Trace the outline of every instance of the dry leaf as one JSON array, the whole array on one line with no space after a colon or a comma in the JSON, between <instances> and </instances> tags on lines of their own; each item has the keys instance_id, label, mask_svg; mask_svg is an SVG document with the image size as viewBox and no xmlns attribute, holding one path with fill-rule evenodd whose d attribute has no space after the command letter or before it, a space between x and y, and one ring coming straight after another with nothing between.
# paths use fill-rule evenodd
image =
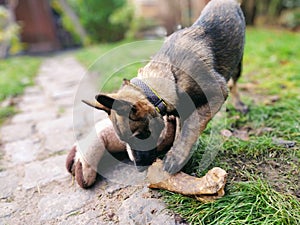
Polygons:
<instances>
[{"instance_id":1,"label":"dry leaf","mask_svg":"<svg viewBox=\"0 0 300 225\"><path fill-rule=\"evenodd\" d=\"M227 129L223 129L225 130L221 130L221 135L228 138L232 136L233 135L231 131Z\"/></svg>"},{"instance_id":2,"label":"dry leaf","mask_svg":"<svg viewBox=\"0 0 300 225\"><path fill-rule=\"evenodd\" d=\"M234 130L233 135L235 137L244 141L248 141L249 140L249 136L248 131L244 130Z\"/></svg>"}]
</instances>

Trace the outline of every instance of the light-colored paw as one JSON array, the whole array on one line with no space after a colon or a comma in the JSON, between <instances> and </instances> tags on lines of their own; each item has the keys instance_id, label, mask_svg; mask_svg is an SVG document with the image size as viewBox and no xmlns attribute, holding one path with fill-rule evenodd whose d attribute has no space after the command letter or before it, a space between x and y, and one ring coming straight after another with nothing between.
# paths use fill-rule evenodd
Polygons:
<instances>
[{"instance_id":1,"label":"light-colored paw","mask_svg":"<svg viewBox=\"0 0 300 225\"><path fill-rule=\"evenodd\" d=\"M67 169L75 178L80 187L84 188L88 188L92 186L95 182L96 181L97 173L84 159L81 155L79 151L77 151L77 145L74 145L70 152L69 153L66 160L66 167Z\"/></svg>"}]
</instances>

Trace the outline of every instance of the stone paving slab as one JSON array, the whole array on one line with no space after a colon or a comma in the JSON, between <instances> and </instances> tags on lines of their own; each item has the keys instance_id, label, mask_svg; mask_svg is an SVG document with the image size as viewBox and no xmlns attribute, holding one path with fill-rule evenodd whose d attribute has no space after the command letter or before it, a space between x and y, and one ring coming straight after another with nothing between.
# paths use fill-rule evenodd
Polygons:
<instances>
[{"instance_id":1,"label":"stone paving slab","mask_svg":"<svg viewBox=\"0 0 300 225\"><path fill-rule=\"evenodd\" d=\"M152 198L147 189L143 189L141 192L137 192L124 201L118 211L119 221L126 221L130 224L134 225L139 224L144 224L161 225L163 221L164 225L174 225L174 220L171 214L169 214L161 200L156 198Z\"/></svg>"},{"instance_id":2,"label":"stone paving slab","mask_svg":"<svg viewBox=\"0 0 300 225\"><path fill-rule=\"evenodd\" d=\"M25 175L23 180L22 185L24 189L29 189L46 185L51 182L56 181L66 180L66 178L70 176L69 175L66 170L64 164L65 166L65 160L66 156L62 154L62 156L51 157L51 158L41 161L32 162L32 163L26 165L24 169L25 171Z\"/></svg>"},{"instance_id":3,"label":"stone paving slab","mask_svg":"<svg viewBox=\"0 0 300 225\"><path fill-rule=\"evenodd\" d=\"M19 103L18 104L19 109L23 112L37 112L45 110L46 107L50 107L49 108L52 106L45 106L45 103L41 102L36 102L29 104L21 102Z\"/></svg>"},{"instance_id":4,"label":"stone paving slab","mask_svg":"<svg viewBox=\"0 0 300 225\"><path fill-rule=\"evenodd\" d=\"M22 140L8 143L5 145L4 150L9 159L12 163L12 165L15 165L27 163L37 159L39 151L40 146L35 143L34 144L34 140L29 138L29 139Z\"/></svg>"},{"instance_id":5,"label":"stone paving slab","mask_svg":"<svg viewBox=\"0 0 300 225\"><path fill-rule=\"evenodd\" d=\"M45 141L44 142L44 148L47 152L52 153L68 150L69 150L75 141L75 139L73 129L73 119L72 115L68 115L60 118L41 122L37 123L36 128L37 132L43 136Z\"/></svg>"},{"instance_id":6,"label":"stone paving slab","mask_svg":"<svg viewBox=\"0 0 300 225\"><path fill-rule=\"evenodd\" d=\"M50 220L58 217L65 214L69 214L76 213L76 211L80 209L90 200L92 196L88 195L84 191L82 195L77 193L75 195L73 191L72 192L54 193L52 193L42 198L41 199L38 204L40 220L42 222Z\"/></svg>"},{"instance_id":7,"label":"stone paving slab","mask_svg":"<svg viewBox=\"0 0 300 225\"><path fill-rule=\"evenodd\" d=\"M5 203L0 203L0 218L8 217L14 213L18 208L18 204L14 202L3 202ZM1 218L0 220L0 224L2 224L1 222Z\"/></svg>"},{"instance_id":8,"label":"stone paving slab","mask_svg":"<svg viewBox=\"0 0 300 225\"><path fill-rule=\"evenodd\" d=\"M9 171L4 171L0 172L0 200L4 200L8 199L8 200L13 198L14 193L18 186L21 178L20 175L22 174L18 174L16 171L8 170Z\"/></svg>"},{"instance_id":9,"label":"stone paving slab","mask_svg":"<svg viewBox=\"0 0 300 225\"><path fill-rule=\"evenodd\" d=\"M7 125L1 128L0 129L0 138L2 143L4 143L16 141L23 140L26 138L31 136L33 127L28 124L13 124L11 125Z\"/></svg>"},{"instance_id":10,"label":"stone paving slab","mask_svg":"<svg viewBox=\"0 0 300 225\"><path fill-rule=\"evenodd\" d=\"M98 211L94 208L92 208L85 212L86 213L71 214L65 218L58 221L57 222L58 225L63 225L78 224L93 225L97 224L98 225L115 225L115 223L113 222L107 222L101 221L100 222L99 217L101 217L100 212Z\"/></svg>"},{"instance_id":11,"label":"stone paving slab","mask_svg":"<svg viewBox=\"0 0 300 225\"><path fill-rule=\"evenodd\" d=\"M18 114L12 118L11 123L15 124L26 123L30 123L44 121L51 120L57 118L58 114L56 110L52 110L48 108L48 109L41 110L33 112L25 112Z\"/></svg>"}]
</instances>

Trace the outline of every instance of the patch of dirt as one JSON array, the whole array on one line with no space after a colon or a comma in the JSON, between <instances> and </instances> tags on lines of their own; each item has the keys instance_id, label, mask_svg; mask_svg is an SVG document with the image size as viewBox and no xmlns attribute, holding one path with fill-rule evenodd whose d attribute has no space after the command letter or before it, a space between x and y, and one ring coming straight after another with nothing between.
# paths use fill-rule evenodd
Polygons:
<instances>
[{"instance_id":1,"label":"patch of dirt","mask_svg":"<svg viewBox=\"0 0 300 225\"><path fill-rule=\"evenodd\" d=\"M119 216L120 212L119 211L120 207L122 207L122 203L126 200L130 198L140 192L140 196L144 199L159 199L162 197L160 193L156 191L149 190L142 186L122 186L116 185L115 187L108 183L105 186L105 183L102 187L105 192L98 196L98 202L96 207L99 212L100 210L101 217L101 221L111 224L112 223L117 224L125 221L118 221L120 220ZM137 205L136 208L141 207Z\"/></svg>"},{"instance_id":2,"label":"patch of dirt","mask_svg":"<svg viewBox=\"0 0 300 225\"><path fill-rule=\"evenodd\" d=\"M121 187L117 189L105 194L103 194L98 197L99 203L97 206L97 209L100 210L102 216L102 220L107 222L111 222L118 223L119 221L117 215L118 210L121 206L123 201L130 197L132 194L136 192L138 188L136 187Z\"/></svg>"},{"instance_id":3,"label":"patch of dirt","mask_svg":"<svg viewBox=\"0 0 300 225\"><path fill-rule=\"evenodd\" d=\"M232 167L228 171L228 181L248 181L247 171L251 175L258 175L268 182L276 191L296 196L300 200L300 159L295 156L291 156L292 154L278 150L275 155L266 156L262 156L258 159L254 159L248 158L242 155L231 155L221 156L222 160ZM234 115L236 122L233 123L230 130L222 130L221 135L226 138L234 137L248 142L249 136L260 136L274 131L274 128L268 127L263 127L255 129L247 126L247 120L241 120L240 115ZM281 100L279 95L266 95L263 90L257 88L257 84L252 82L252 83L239 84L239 87L241 96L246 96L251 98L250 108L252 104L274 105ZM288 141L273 137L273 143L281 148L285 148L292 151L299 149L299 144L294 141ZM231 109L227 109L227 113L231 113ZM283 86L280 88L284 89L287 88Z\"/></svg>"},{"instance_id":4,"label":"patch of dirt","mask_svg":"<svg viewBox=\"0 0 300 225\"><path fill-rule=\"evenodd\" d=\"M285 159L277 158L279 159L272 158L264 159L260 161L256 160L246 159L241 156L236 158L226 160L227 163L233 167L228 172L229 176L228 180L233 181L248 181L248 178L245 172L246 171L252 175L257 175L261 177L265 180L277 191L283 193L290 194L296 196L300 201L300 164L299 159L294 158L292 159Z\"/></svg>"},{"instance_id":5,"label":"patch of dirt","mask_svg":"<svg viewBox=\"0 0 300 225\"><path fill-rule=\"evenodd\" d=\"M258 169L262 174L268 181L277 191L286 193L294 195L300 200L300 173L298 169L296 168L300 168L299 162L298 161L298 166L296 160L291 160L288 162L278 162L274 160L270 160L263 163L261 165Z\"/></svg>"}]
</instances>

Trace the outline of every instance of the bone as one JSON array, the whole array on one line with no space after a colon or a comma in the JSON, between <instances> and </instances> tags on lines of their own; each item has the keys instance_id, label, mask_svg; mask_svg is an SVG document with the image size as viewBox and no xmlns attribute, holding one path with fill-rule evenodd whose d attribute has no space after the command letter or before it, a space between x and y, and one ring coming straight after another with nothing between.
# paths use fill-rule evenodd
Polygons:
<instances>
[{"instance_id":1,"label":"bone","mask_svg":"<svg viewBox=\"0 0 300 225\"><path fill-rule=\"evenodd\" d=\"M226 171L218 167L216 167L208 171L206 175L200 178L192 176L182 172L179 172L173 175L170 174L163 170L163 162L160 160L158 160L150 166L148 170L147 178L149 183L148 187L156 189L162 189L181 194L194 197L198 200L202 202L211 202L222 197L225 193L224 188L226 183L226 179L227 175Z\"/></svg>"}]
</instances>

